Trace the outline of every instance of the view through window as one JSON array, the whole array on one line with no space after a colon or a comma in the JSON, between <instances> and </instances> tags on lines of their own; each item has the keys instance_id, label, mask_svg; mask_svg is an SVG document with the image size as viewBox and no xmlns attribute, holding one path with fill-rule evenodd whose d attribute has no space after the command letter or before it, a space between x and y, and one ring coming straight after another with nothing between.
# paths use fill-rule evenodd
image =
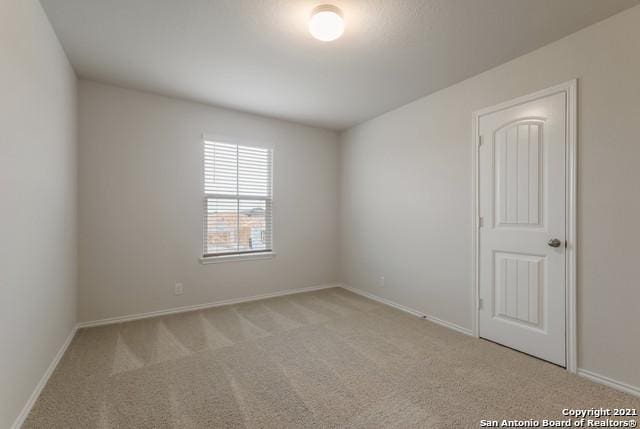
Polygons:
<instances>
[{"instance_id":1,"label":"view through window","mask_svg":"<svg viewBox=\"0 0 640 429\"><path fill-rule=\"evenodd\" d=\"M204 246L203 253L204 257L272 251L272 153L271 149L204 140Z\"/></svg>"}]
</instances>

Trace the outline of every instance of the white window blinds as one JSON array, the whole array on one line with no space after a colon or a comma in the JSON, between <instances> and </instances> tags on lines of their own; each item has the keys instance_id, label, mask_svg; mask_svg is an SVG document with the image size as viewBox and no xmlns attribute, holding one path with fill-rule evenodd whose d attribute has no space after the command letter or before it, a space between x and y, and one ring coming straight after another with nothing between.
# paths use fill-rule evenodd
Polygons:
<instances>
[{"instance_id":1,"label":"white window blinds","mask_svg":"<svg viewBox=\"0 0 640 429\"><path fill-rule=\"evenodd\" d=\"M204 246L203 253L204 257L272 251L272 149L209 141L204 141Z\"/></svg>"}]
</instances>

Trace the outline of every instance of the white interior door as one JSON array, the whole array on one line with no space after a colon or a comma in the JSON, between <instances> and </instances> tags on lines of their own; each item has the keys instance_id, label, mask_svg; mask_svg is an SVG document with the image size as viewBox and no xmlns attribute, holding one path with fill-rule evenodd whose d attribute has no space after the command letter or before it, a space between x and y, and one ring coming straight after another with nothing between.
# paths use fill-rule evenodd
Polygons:
<instances>
[{"instance_id":1,"label":"white interior door","mask_svg":"<svg viewBox=\"0 0 640 429\"><path fill-rule=\"evenodd\" d=\"M479 214L481 221L479 232L479 290L480 294L479 329L480 336L565 367L566 303L565 265L566 221L565 217L567 105L566 92L558 93L479 116L478 129L481 144L478 150L479 186Z\"/></svg>"}]
</instances>

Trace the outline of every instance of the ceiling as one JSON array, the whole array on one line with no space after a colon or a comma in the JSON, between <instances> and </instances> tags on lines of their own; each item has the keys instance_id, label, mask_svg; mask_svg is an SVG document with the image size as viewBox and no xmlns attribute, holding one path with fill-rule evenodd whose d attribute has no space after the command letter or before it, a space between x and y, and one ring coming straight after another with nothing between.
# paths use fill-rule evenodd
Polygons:
<instances>
[{"instance_id":1,"label":"ceiling","mask_svg":"<svg viewBox=\"0 0 640 429\"><path fill-rule=\"evenodd\" d=\"M640 0L325 0L40 0L79 77L337 130L344 129L491 68L639 3ZM342 8L347 26L344 36L335 42L324 43L311 38L306 27L308 14L317 4L332 3Z\"/></svg>"}]
</instances>

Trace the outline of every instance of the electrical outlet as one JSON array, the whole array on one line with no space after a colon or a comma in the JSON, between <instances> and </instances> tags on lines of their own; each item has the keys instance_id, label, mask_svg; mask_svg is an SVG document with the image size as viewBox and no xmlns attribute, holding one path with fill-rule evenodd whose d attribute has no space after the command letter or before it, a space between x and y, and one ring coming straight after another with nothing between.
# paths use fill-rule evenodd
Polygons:
<instances>
[{"instance_id":1,"label":"electrical outlet","mask_svg":"<svg viewBox=\"0 0 640 429\"><path fill-rule=\"evenodd\" d=\"M386 277L383 276L379 277L379 283L378 281L379 287L384 287L385 285L385 278Z\"/></svg>"},{"instance_id":2,"label":"electrical outlet","mask_svg":"<svg viewBox=\"0 0 640 429\"><path fill-rule=\"evenodd\" d=\"M183 284L181 283L175 283L174 290L174 295L179 295L183 294Z\"/></svg>"}]
</instances>

